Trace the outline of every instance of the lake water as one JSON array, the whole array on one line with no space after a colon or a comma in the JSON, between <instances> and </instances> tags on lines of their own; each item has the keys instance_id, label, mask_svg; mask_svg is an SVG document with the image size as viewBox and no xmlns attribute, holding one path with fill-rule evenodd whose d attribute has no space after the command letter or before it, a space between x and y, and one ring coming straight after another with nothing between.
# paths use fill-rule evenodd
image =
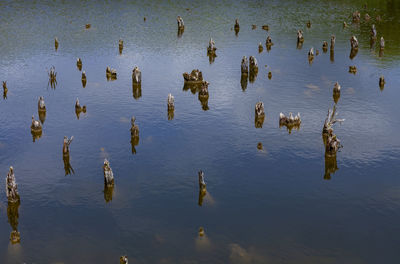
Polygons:
<instances>
[{"instance_id":1,"label":"lake water","mask_svg":"<svg viewBox=\"0 0 400 264\"><path fill-rule=\"evenodd\" d=\"M0 192L0 263L117 263L120 255L128 255L130 263L398 263L400 259L400 160L399 119L400 77L400 4L396 1L366 1L236 1L177 1L107 2L83 1L78 4L62 2L36 3L5 1L0 3L0 80L7 80L7 99L0 99L0 169L2 181ZM337 104L338 117L346 120L341 124L335 124L334 130L344 147L337 154L336 161L325 161L322 127L328 110L333 107L332 88L337 80L341 86L341 96ZM210 85L208 104L200 102L196 91L184 88L182 74L199 68ZM14 168L21 200L20 206L8 206L3 181L11 164ZM242 87L240 69L241 57L256 56L260 71L255 80ZM38 119L37 102L39 96L44 96L47 109L41 137L34 140L30 131L32 113ZM288 132L285 127L279 128L279 112L301 112L301 129ZM113 191L104 193L103 158L109 159L116 184ZM379 38L384 35L386 46L383 54L379 54L379 41L371 48L369 38L371 24L376 24ZM259 100L264 102L266 115L262 128L255 128L254 107ZM129 121L133 114L140 129L140 140L132 150ZM73 136L70 152L70 168L63 161L62 148L63 136ZM199 207L198 170L204 170L207 193ZM142 71L141 91L132 88L132 69L136 64ZM329 41L332 33L337 37L333 56L322 51L322 41ZM218 51L214 62L210 63L206 49L210 37L214 38ZM353 34L360 40L360 47L357 56L350 60L350 38ZM170 92L175 98L174 118L169 120L167 110L167 97ZM53 65L57 73L57 88L49 87L47 71ZM76 60L81 57L88 84L83 88ZM105 71L107 66L117 69L118 80L107 81ZM88 109L77 118L74 108L76 97ZM301 49L296 48L296 31L303 29L305 40ZM185 30L181 36L177 31L176 18L179 14L184 18ZM352 25L350 16L355 9L361 11L361 23ZM320 51L310 65L306 54L312 46ZM20 232L20 243L12 244L9 235L14 228ZM265 42L268 33L274 43L270 51L266 51ZM233 29L235 18L239 18L240 30L236 36ZM380 90L378 78L385 75L386 85ZM121 55L118 49L118 39L125 41ZM347 71L354 64L358 70L355 75ZM204 227L205 236L199 237L199 227ZM60 42L56 52L54 45L55 36ZM263 43L264 51L258 52L258 42ZM363 18L366 12L372 17L368 22ZM260 27L269 24L269 32ZM308 20L312 23L310 28L305 27ZM256 149L259 141L264 149ZM383 21L375 21L378 14Z\"/></svg>"}]
</instances>

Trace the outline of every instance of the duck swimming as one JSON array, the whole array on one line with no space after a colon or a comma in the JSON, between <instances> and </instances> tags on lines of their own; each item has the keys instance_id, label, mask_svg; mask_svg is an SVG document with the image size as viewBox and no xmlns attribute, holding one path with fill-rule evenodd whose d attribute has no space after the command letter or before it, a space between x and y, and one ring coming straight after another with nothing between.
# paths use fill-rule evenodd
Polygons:
<instances>
[{"instance_id":1,"label":"duck swimming","mask_svg":"<svg viewBox=\"0 0 400 264\"><path fill-rule=\"evenodd\" d=\"M351 73L356 74L357 70L356 66L349 66L349 72Z\"/></svg>"},{"instance_id":2,"label":"duck swimming","mask_svg":"<svg viewBox=\"0 0 400 264\"><path fill-rule=\"evenodd\" d=\"M55 40L55 50L57 51L59 44L57 37L56 36L54 42Z\"/></svg>"},{"instance_id":3,"label":"duck swimming","mask_svg":"<svg viewBox=\"0 0 400 264\"><path fill-rule=\"evenodd\" d=\"M45 112L46 110L45 101L44 103L44 98L41 96L40 95L38 102L38 111L41 112Z\"/></svg>"}]
</instances>

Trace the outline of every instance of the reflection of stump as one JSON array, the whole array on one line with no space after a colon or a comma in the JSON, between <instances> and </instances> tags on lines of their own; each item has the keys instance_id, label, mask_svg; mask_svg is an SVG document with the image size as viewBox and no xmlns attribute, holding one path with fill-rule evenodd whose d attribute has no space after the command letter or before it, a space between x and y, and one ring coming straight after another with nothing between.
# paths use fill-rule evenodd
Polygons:
<instances>
[{"instance_id":1,"label":"reflection of stump","mask_svg":"<svg viewBox=\"0 0 400 264\"><path fill-rule=\"evenodd\" d=\"M256 79L258 72L259 71L250 71L249 74L249 81L250 83L254 83Z\"/></svg>"},{"instance_id":2,"label":"reflection of stump","mask_svg":"<svg viewBox=\"0 0 400 264\"><path fill-rule=\"evenodd\" d=\"M84 89L86 86L87 80L86 79L82 79L82 85Z\"/></svg>"},{"instance_id":3,"label":"reflection of stump","mask_svg":"<svg viewBox=\"0 0 400 264\"><path fill-rule=\"evenodd\" d=\"M133 82L132 85L132 92L134 99L138 100L142 95L141 85L142 84L138 83Z\"/></svg>"},{"instance_id":4,"label":"reflection of stump","mask_svg":"<svg viewBox=\"0 0 400 264\"><path fill-rule=\"evenodd\" d=\"M208 103L209 96L208 94L206 95L201 95L199 94L198 98L201 103L202 107L203 110L205 111L209 110Z\"/></svg>"},{"instance_id":5,"label":"reflection of stump","mask_svg":"<svg viewBox=\"0 0 400 264\"><path fill-rule=\"evenodd\" d=\"M20 202L19 200L16 202L8 202L7 211L8 223L9 221L10 225L13 230L17 230L18 229L18 225L19 211Z\"/></svg>"},{"instance_id":6,"label":"reflection of stump","mask_svg":"<svg viewBox=\"0 0 400 264\"><path fill-rule=\"evenodd\" d=\"M246 74L241 74L241 79L240 81L242 90L245 91L247 87L248 81L248 75Z\"/></svg>"},{"instance_id":7,"label":"reflection of stump","mask_svg":"<svg viewBox=\"0 0 400 264\"><path fill-rule=\"evenodd\" d=\"M64 168L65 172L65 176L68 175L74 174L74 171L70 163L70 158L69 154L64 154L63 156Z\"/></svg>"},{"instance_id":8,"label":"reflection of stump","mask_svg":"<svg viewBox=\"0 0 400 264\"><path fill-rule=\"evenodd\" d=\"M104 186L104 199L107 203L111 201L112 201L114 189L114 185L108 186L106 183Z\"/></svg>"},{"instance_id":9,"label":"reflection of stump","mask_svg":"<svg viewBox=\"0 0 400 264\"><path fill-rule=\"evenodd\" d=\"M10 234L10 240L12 244L15 244L20 243L20 232L16 231L18 230L13 230Z\"/></svg>"},{"instance_id":10,"label":"reflection of stump","mask_svg":"<svg viewBox=\"0 0 400 264\"><path fill-rule=\"evenodd\" d=\"M206 194L206 188L204 187L205 188L200 188L199 192L198 205L201 206L202 206L203 200Z\"/></svg>"},{"instance_id":11,"label":"reflection of stump","mask_svg":"<svg viewBox=\"0 0 400 264\"><path fill-rule=\"evenodd\" d=\"M32 138L33 138L33 142L34 142L42 136L42 130L38 131L35 131L31 130Z\"/></svg>"},{"instance_id":12,"label":"reflection of stump","mask_svg":"<svg viewBox=\"0 0 400 264\"><path fill-rule=\"evenodd\" d=\"M131 141L132 154L136 154L136 148L135 148L139 143L139 136L131 136L131 140L130 143Z\"/></svg>"},{"instance_id":13,"label":"reflection of stump","mask_svg":"<svg viewBox=\"0 0 400 264\"><path fill-rule=\"evenodd\" d=\"M173 110L168 109L167 114L168 120L172 120L174 117L174 110L172 109Z\"/></svg>"},{"instance_id":14,"label":"reflection of stump","mask_svg":"<svg viewBox=\"0 0 400 264\"><path fill-rule=\"evenodd\" d=\"M211 64L216 60L214 59L218 56L214 53L216 52L210 52L212 53L208 52L207 51L207 55L209 59L209 63Z\"/></svg>"},{"instance_id":15,"label":"reflection of stump","mask_svg":"<svg viewBox=\"0 0 400 264\"><path fill-rule=\"evenodd\" d=\"M177 36L179 38L183 35L184 31L184 27L178 27Z\"/></svg>"},{"instance_id":16,"label":"reflection of stump","mask_svg":"<svg viewBox=\"0 0 400 264\"><path fill-rule=\"evenodd\" d=\"M334 51L332 48L330 51L330 61L333 62L334 62Z\"/></svg>"},{"instance_id":17,"label":"reflection of stump","mask_svg":"<svg viewBox=\"0 0 400 264\"><path fill-rule=\"evenodd\" d=\"M236 35L237 37L240 30L240 27L236 27L234 29L235 33L235 37Z\"/></svg>"},{"instance_id":18,"label":"reflection of stump","mask_svg":"<svg viewBox=\"0 0 400 264\"><path fill-rule=\"evenodd\" d=\"M330 180L331 178L331 174L334 174L338 169L337 165L337 161L336 156L325 156L325 168L324 179L326 180Z\"/></svg>"},{"instance_id":19,"label":"reflection of stump","mask_svg":"<svg viewBox=\"0 0 400 264\"><path fill-rule=\"evenodd\" d=\"M256 116L255 119L255 128L262 128L265 117L265 115L260 115L262 116Z\"/></svg>"},{"instance_id":20,"label":"reflection of stump","mask_svg":"<svg viewBox=\"0 0 400 264\"><path fill-rule=\"evenodd\" d=\"M339 100L340 98L340 92L333 92L333 99L336 104Z\"/></svg>"},{"instance_id":21,"label":"reflection of stump","mask_svg":"<svg viewBox=\"0 0 400 264\"><path fill-rule=\"evenodd\" d=\"M358 49L351 49L351 51L349 57L351 60L357 55L358 51Z\"/></svg>"},{"instance_id":22,"label":"reflection of stump","mask_svg":"<svg viewBox=\"0 0 400 264\"><path fill-rule=\"evenodd\" d=\"M45 109L44 111L39 110L38 113L39 119L42 124L44 124L46 117L46 113Z\"/></svg>"}]
</instances>

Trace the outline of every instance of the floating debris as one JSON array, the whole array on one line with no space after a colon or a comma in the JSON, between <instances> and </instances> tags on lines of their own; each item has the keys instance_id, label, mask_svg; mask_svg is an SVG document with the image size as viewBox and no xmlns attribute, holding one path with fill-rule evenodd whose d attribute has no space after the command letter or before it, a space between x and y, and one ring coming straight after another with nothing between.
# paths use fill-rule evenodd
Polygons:
<instances>
[{"instance_id":1,"label":"floating debris","mask_svg":"<svg viewBox=\"0 0 400 264\"><path fill-rule=\"evenodd\" d=\"M357 69L356 66L349 66L349 73L357 74L355 73L357 73Z\"/></svg>"},{"instance_id":2,"label":"floating debris","mask_svg":"<svg viewBox=\"0 0 400 264\"><path fill-rule=\"evenodd\" d=\"M123 48L123 40L121 39L119 39L119 53L122 54Z\"/></svg>"},{"instance_id":3,"label":"floating debris","mask_svg":"<svg viewBox=\"0 0 400 264\"><path fill-rule=\"evenodd\" d=\"M255 30L257 27L257 25L253 24L252 26L252 30Z\"/></svg>"},{"instance_id":4,"label":"floating debris","mask_svg":"<svg viewBox=\"0 0 400 264\"><path fill-rule=\"evenodd\" d=\"M55 50L57 51L59 44L57 37L56 36L54 42L55 40Z\"/></svg>"},{"instance_id":5,"label":"floating debris","mask_svg":"<svg viewBox=\"0 0 400 264\"><path fill-rule=\"evenodd\" d=\"M2 82L3 90L3 99L7 99L7 95L8 89L6 83L6 81L4 81Z\"/></svg>"},{"instance_id":6,"label":"floating debris","mask_svg":"<svg viewBox=\"0 0 400 264\"><path fill-rule=\"evenodd\" d=\"M262 150L263 148L263 146L261 142L258 142L257 144L257 148L258 150Z\"/></svg>"},{"instance_id":7,"label":"floating debris","mask_svg":"<svg viewBox=\"0 0 400 264\"><path fill-rule=\"evenodd\" d=\"M383 90L385 83L386 83L383 75L381 75L379 79L379 85L381 89L382 90Z\"/></svg>"},{"instance_id":8,"label":"floating debris","mask_svg":"<svg viewBox=\"0 0 400 264\"><path fill-rule=\"evenodd\" d=\"M272 77L272 72L270 70L268 73L268 79L271 79Z\"/></svg>"},{"instance_id":9,"label":"floating debris","mask_svg":"<svg viewBox=\"0 0 400 264\"><path fill-rule=\"evenodd\" d=\"M91 28L91 24L86 24L85 27L87 29Z\"/></svg>"},{"instance_id":10,"label":"floating debris","mask_svg":"<svg viewBox=\"0 0 400 264\"><path fill-rule=\"evenodd\" d=\"M263 25L262 28L264 30L269 31L269 26L267 25Z\"/></svg>"},{"instance_id":11,"label":"floating debris","mask_svg":"<svg viewBox=\"0 0 400 264\"><path fill-rule=\"evenodd\" d=\"M50 83L51 88L55 89L57 84L57 80L56 79L57 73L55 72L55 68L53 65L48 72L49 80L49 85Z\"/></svg>"},{"instance_id":12,"label":"floating debris","mask_svg":"<svg viewBox=\"0 0 400 264\"><path fill-rule=\"evenodd\" d=\"M333 92L333 97L335 104L337 103L340 97L340 93L341 87L339 83L337 81L334 85Z\"/></svg>"},{"instance_id":13,"label":"floating debris","mask_svg":"<svg viewBox=\"0 0 400 264\"><path fill-rule=\"evenodd\" d=\"M258 46L258 50L260 54L263 50L263 46L261 42L260 42Z\"/></svg>"},{"instance_id":14,"label":"floating debris","mask_svg":"<svg viewBox=\"0 0 400 264\"><path fill-rule=\"evenodd\" d=\"M205 234L204 228L202 227L200 227L198 232L200 237L203 237Z\"/></svg>"},{"instance_id":15,"label":"floating debris","mask_svg":"<svg viewBox=\"0 0 400 264\"><path fill-rule=\"evenodd\" d=\"M311 21L309 19L306 25L308 29L309 28L311 27Z\"/></svg>"}]
</instances>

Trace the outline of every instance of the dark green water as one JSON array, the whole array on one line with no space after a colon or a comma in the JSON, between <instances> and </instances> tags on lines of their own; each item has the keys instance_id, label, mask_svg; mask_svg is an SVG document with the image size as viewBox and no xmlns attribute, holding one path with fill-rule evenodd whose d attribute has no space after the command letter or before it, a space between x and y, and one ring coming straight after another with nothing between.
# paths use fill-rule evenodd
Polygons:
<instances>
[{"instance_id":1,"label":"dark green water","mask_svg":"<svg viewBox=\"0 0 400 264\"><path fill-rule=\"evenodd\" d=\"M8 215L4 181L0 187L0 263L117 263L120 255L127 254L131 263L398 263L400 259L400 164L399 116L400 80L400 4L394 1L310 1L160 2L84 1L78 3L5 1L0 3L0 80L7 80L7 100L0 99L0 178L6 177L9 166L13 165L21 199L21 205ZM333 128L344 147L337 155L337 164L325 163L321 131L328 109L333 107L332 88L337 80L342 86L341 96L337 105L339 117L347 119ZM209 84L208 110L204 111L197 94L183 88L182 72L200 69ZM257 78L243 90L240 81L240 62L243 55L256 57L260 68ZM44 95L47 110L42 137L33 142L30 127L32 113L37 119L37 99ZM102 165L105 157L109 159L116 179L111 202L105 200ZM302 117L301 130L291 132L279 127L279 112L300 112ZM64 135L74 136L69 159L74 172L66 176L62 153ZM374 23L386 42L384 53L380 57L378 44L371 48L369 38L370 27ZM254 128L254 104L261 100L265 105L266 117L262 128ZM132 154L129 119L133 114L140 129L140 141ZM207 190L202 206L198 205L199 192L197 174L199 169L204 170ZM142 72L141 97L132 88L132 69L137 64ZM218 47L216 60L211 65L205 49L211 36ZM322 52L322 42L330 40L331 33L337 35L334 55ZM353 34L360 40L360 48L356 57L350 60L350 38ZM170 92L175 98L174 119L168 120L166 99ZM57 72L57 85L54 90L48 84L47 70L54 65ZM76 66L76 57L81 57L87 76L86 88L82 88L81 73ZM258 42L265 43L268 33L274 43L271 50L258 53ZM108 65L118 71L118 80L106 81L105 70ZM88 110L77 119L74 106L77 97ZM305 41L301 50L296 47L296 29L303 29ZM178 38L176 16L181 15L186 23L184 33ZM319 51L312 64L308 64L307 53L311 45ZM14 228L20 232L20 244L11 244L9 237ZM352 24L350 14L356 10L361 11L361 24ZM241 27L238 35L232 30L235 18L239 19ZM382 91L378 84L379 75L385 75L386 85ZM119 38L125 40L122 55L118 50ZM347 71L354 64L358 70L354 76ZM58 51L54 50L54 36L60 41ZM205 236L200 238L197 231L204 226ZM363 19L366 11L372 16L370 22ZM269 33L260 28L265 24L269 25ZM263 143L263 150L257 150L257 142ZM305 28L308 20L312 22L311 28ZM343 20L350 25L343 30ZM251 24L259 26L252 31ZM270 70L273 78L266 77Z\"/></svg>"}]
</instances>

